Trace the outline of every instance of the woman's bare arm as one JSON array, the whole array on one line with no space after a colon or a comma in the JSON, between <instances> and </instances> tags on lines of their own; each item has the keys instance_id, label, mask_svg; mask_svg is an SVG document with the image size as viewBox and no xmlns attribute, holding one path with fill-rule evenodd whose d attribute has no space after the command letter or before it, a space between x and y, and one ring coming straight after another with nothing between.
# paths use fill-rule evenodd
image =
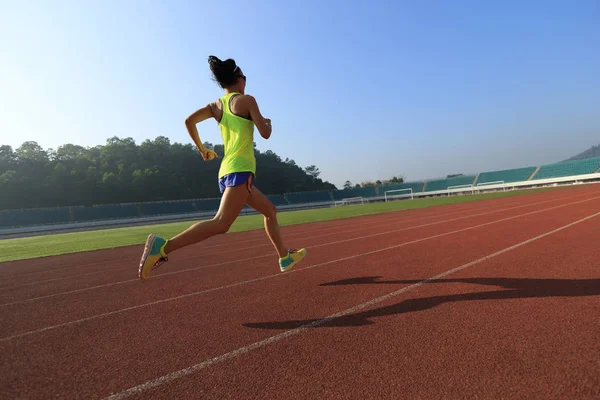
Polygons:
<instances>
[{"instance_id":1,"label":"woman's bare arm","mask_svg":"<svg viewBox=\"0 0 600 400\"><path fill-rule=\"evenodd\" d=\"M271 122L269 119L265 119L262 115L260 111L257 103L254 97L246 95L246 104L248 108L249 113L252 120L259 131L260 135L265 139L269 139L271 135L272 131Z\"/></svg>"},{"instance_id":2,"label":"woman's bare arm","mask_svg":"<svg viewBox=\"0 0 600 400\"><path fill-rule=\"evenodd\" d=\"M216 153L210 150L206 149L203 145L198 132L196 125L201 122L210 118L214 118L214 109L217 105L214 103L210 103L191 114L185 121L186 127L190 136L194 142L205 160L206 161L212 159L216 157Z\"/></svg>"}]
</instances>

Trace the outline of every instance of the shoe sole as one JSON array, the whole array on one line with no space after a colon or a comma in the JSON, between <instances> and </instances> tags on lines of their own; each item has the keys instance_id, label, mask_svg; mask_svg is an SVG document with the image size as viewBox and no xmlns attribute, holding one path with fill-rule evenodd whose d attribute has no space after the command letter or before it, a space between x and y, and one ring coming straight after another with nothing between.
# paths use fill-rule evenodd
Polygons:
<instances>
[{"instance_id":1,"label":"shoe sole","mask_svg":"<svg viewBox=\"0 0 600 400\"><path fill-rule=\"evenodd\" d=\"M139 268L138 275L141 280L146 280L147 278L148 277L144 278L142 274L143 270L143 268L152 248L153 248L154 242L156 238L156 235L152 234L150 234L147 239L142 257L140 263Z\"/></svg>"}]
</instances>

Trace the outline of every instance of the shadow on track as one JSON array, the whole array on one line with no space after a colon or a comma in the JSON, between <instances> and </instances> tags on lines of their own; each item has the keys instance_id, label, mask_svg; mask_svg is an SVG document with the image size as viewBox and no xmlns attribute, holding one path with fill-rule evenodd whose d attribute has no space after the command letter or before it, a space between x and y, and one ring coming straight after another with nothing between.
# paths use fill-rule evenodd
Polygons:
<instances>
[{"instance_id":1,"label":"shadow on track","mask_svg":"<svg viewBox=\"0 0 600 400\"><path fill-rule=\"evenodd\" d=\"M572 297L595 296L600 295L600 279L542 279L520 278L462 278L458 279L445 279L428 281L424 284L449 284L453 283L495 286L503 288L503 290L476 292L408 299L395 304L368 310L333 319L320 324L321 318L302 320L244 323L243 326L260 329L294 329L305 325L314 324L310 327L347 327L369 325L374 324L373 318L426 310L430 309L442 304L455 302L514 299L557 297ZM326 283L319 286L364 285L406 285L415 284L423 280L380 280L381 276L367 276Z\"/></svg>"}]
</instances>

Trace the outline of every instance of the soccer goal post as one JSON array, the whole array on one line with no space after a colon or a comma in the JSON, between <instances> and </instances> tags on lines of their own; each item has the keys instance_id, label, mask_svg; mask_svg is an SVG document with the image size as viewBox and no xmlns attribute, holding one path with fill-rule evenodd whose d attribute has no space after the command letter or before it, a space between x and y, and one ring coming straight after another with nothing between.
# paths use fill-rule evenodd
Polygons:
<instances>
[{"instance_id":1,"label":"soccer goal post","mask_svg":"<svg viewBox=\"0 0 600 400\"><path fill-rule=\"evenodd\" d=\"M451 191L458 192L471 192L471 194L474 194L474 189L472 184L467 184L463 185L448 186L447 191L448 196L450 195ZM456 190L458 189L465 189L467 190ZM467 189L469 189L470 187L470 190Z\"/></svg>"},{"instance_id":2,"label":"soccer goal post","mask_svg":"<svg viewBox=\"0 0 600 400\"><path fill-rule=\"evenodd\" d=\"M363 197L352 197L350 198L345 198L341 201L343 201L345 205L358 204L364 204L365 200Z\"/></svg>"},{"instance_id":3,"label":"soccer goal post","mask_svg":"<svg viewBox=\"0 0 600 400\"><path fill-rule=\"evenodd\" d=\"M406 189L401 189L389 190L384 192L384 196L385 202L387 202L389 198L390 200L398 198L407 198L414 199L413 195L413 191L411 187Z\"/></svg>"}]
</instances>

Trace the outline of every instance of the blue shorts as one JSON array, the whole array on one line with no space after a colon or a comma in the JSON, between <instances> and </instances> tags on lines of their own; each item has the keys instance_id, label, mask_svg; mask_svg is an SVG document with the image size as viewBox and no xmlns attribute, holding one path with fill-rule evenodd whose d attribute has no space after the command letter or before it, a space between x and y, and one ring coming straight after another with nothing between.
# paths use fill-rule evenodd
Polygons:
<instances>
[{"instance_id":1,"label":"blue shorts","mask_svg":"<svg viewBox=\"0 0 600 400\"><path fill-rule=\"evenodd\" d=\"M239 172L226 175L219 179L219 188L221 193L223 194L226 188L240 185L245 184L250 193L253 186L254 180L254 174L250 172Z\"/></svg>"}]
</instances>

